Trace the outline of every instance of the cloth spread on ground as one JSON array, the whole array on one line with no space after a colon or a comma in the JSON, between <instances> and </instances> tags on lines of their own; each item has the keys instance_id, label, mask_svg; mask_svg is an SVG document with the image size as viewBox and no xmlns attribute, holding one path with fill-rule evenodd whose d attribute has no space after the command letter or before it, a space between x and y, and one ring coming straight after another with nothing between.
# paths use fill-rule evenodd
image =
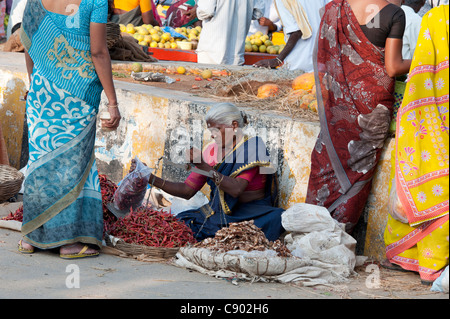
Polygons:
<instances>
[{"instance_id":1,"label":"cloth spread on ground","mask_svg":"<svg viewBox=\"0 0 450 319\"><path fill-rule=\"evenodd\" d=\"M219 278L234 278L251 281L276 282L286 283L291 282L301 282L304 286L328 285L348 282L349 277L355 273L356 258L355 251L356 241L344 231L344 225L340 224L333 219L325 208L306 204L297 204L282 213L282 225L290 233L285 239L286 246L295 257L279 257L274 250L255 251L248 251L236 250L223 252L219 251L212 251L206 248L183 247L178 253L174 261L175 265L193 270Z\"/></svg>"}]
</instances>

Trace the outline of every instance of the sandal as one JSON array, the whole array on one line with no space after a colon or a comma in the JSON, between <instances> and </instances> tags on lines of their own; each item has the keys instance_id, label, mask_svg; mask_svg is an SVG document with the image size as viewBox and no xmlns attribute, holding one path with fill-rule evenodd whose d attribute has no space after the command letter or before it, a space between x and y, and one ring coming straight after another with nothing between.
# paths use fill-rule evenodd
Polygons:
<instances>
[{"instance_id":1,"label":"sandal","mask_svg":"<svg viewBox=\"0 0 450 319\"><path fill-rule=\"evenodd\" d=\"M407 270L396 264L391 263L391 262L387 259L380 263L380 264L383 268L396 271L405 272L412 272L409 270Z\"/></svg>"},{"instance_id":2,"label":"sandal","mask_svg":"<svg viewBox=\"0 0 450 319\"><path fill-rule=\"evenodd\" d=\"M96 257L100 254L99 253L97 250L95 253L86 254L85 252L89 249L89 246L88 245L84 245L84 246L78 253L74 254L60 254L60 257L64 259L75 259L91 257Z\"/></svg>"},{"instance_id":3,"label":"sandal","mask_svg":"<svg viewBox=\"0 0 450 319\"><path fill-rule=\"evenodd\" d=\"M421 280L421 284L428 286L432 286L434 282L432 281L425 280Z\"/></svg>"},{"instance_id":4,"label":"sandal","mask_svg":"<svg viewBox=\"0 0 450 319\"><path fill-rule=\"evenodd\" d=\"M27 249L23 247L23 239L21 239L18 244L18 251L23 254L33 254L35 251L34 247L30 245L32 247L31 249Z\"/></svg>"}]
</instances>

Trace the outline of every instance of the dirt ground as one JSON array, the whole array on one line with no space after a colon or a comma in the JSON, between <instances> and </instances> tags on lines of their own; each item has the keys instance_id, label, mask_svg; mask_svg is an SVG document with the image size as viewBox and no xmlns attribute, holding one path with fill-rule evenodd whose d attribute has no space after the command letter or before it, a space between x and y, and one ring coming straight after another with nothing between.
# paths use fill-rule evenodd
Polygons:
<instances>
[{"instance_id":1,"label":"dirt ground","mask_svg":"<svg viewBox=\"0 0 450 319\"><path fill-rule=\"evenodd\" d=\"M119 256L115 250L104 247L99 258L76 261L83 273L83 287L77 291L70 291L61 284L65 276L61 270L67 267L67 262L57 257L54 253L45 251L26 256L17 252L17 243L21 236L20 232L0 227L0 280L2 284L0 291L0 298L14 298L20 296L32 299L41 297L46 293L45 298L77 298L100 299L107 298L208 299L359 299L449 299L449 294L430 292L430 287L420 283L420 278L417 273L392 271L382 268L377 261L366 261L363 265L356 267L354 275L349 278L349 282L337 285L308 287L293 283L287 284L237 281L215 278L172 265L170 261L157 261L137 256ZM0 218L16 210L22 203L0 203Z\"/></svg>"}]
</instances>

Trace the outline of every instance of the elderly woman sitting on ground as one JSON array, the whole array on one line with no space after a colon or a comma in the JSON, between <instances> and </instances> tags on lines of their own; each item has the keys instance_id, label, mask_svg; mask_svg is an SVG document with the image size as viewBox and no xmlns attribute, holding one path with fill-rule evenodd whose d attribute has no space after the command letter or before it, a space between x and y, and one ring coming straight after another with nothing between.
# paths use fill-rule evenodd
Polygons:
<instances>
[{"instance_id":1,"label":"elderly woman sitting on ground","mask_svg":"<svg viewBox=\"0 0 450 319\"><path fill-rule=\"evenodd\" d=\"M277 240L283 231L281 220L283 209L276 207L277 195L276 173L269 169L270 159L265 143L258 137L249 137L243 134L242 128L246 125L246 118L236 106L228 103L222 103L213 107L206 115L205 119L214 141L204 148L203 156L195 156L196 152L191 148L190 160L197 168L209 173L210 177L194 172L182 183L170 182L154 176L149 177L153 185L172 195L186 199L190 199L207 183L211 190L209 203L201 208L180 213L176 216L184 221L193 231L198 240L214 236L217 231L231 223L252 220L262 230L270 241ZM135 167L133 162L131 170Z\"/></svg>"}]
</instances>

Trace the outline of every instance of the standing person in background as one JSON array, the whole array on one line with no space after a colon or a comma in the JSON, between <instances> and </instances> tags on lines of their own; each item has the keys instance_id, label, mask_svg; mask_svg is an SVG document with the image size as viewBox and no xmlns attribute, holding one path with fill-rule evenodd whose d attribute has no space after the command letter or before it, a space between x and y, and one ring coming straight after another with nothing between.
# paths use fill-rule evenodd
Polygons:
<instances>
[{"instance_id":1,"label":"standing person in background","mask_svg":"<svg viewBox=\"0 0 450 319\"><path fill-rule=\"evenodd\" d=\"M419 12L418 14L422 17L431 9L440 5L445 5L449 4L449 0L426 0L426 2L425 4Z\"/></svg>"},{"instance_id":2,"label":"standing person in background","mask_svg":"<svg viewBox=\"0 0 450 319\"><path fill-rule=\"evenodd\" d=\"M405 33L403 39L403 59L412 59L419 35L422 18L417 14L424 5L426 1L424 0L404 0L401 7L405 13L406 17L406 24Z\"/></svg>"},{"instance_id":3,"label":"standing person in background","mask_svg":"<svg viewBox=\"0 0 450 319\"><path fill-rule=\"evenodd\" d=\"M180 0L169 6L171 7L167 10L166 17L166 24L171 27L174 28L193 26L201 26L201 23L197 17L196 12L197 7L196 0Z\"/></svg>"},{"instance_id":4,"label":"standing person in background","mask_svg":"<svg viewBox=\"0 0 450 319\"><path fill-rule=\"evenodd\" d=\"M14 0L11 7L10 16L7 29L7 38L9 39L12 34L20 28L22 21L23 17L23 13L28 0Z\"/></svg>"},{"instance_id":5,"label":"standing person in background","mask_svg":"<svg viewBox=\"0 0 450 319\"><path fill-rule=\"evenodd\" d=\"M281 22L274 4L274 0L257 0L262 4L258 6L262 8L263 16L256 20L252 20L248 34L251 35L257 32L262 32L263 34L267 34L279 31L283 28L282 27Z\"/></svg>"},{"instance_id":6,"label":"standing person in background","mask_svg":"<svg viewBox=\"0 0 450 319\"><path fill-rule=\"evenodd\" d=\"M125 24L123 25L132 24L135 26L139 26L145 24L150 24L154 26L158 26L160 24L156 21L152 7L154 7L153 0L114 0L114 14L111 18L111 21L118 24Z\"/></svg>"},{"instance_id":7,"label":"standing person in background","mask_svg":"<svg viewBox=\"0 0 450 319\"><path fill-rule=\"evenodd\" d=\"M202 32L197 49L198 55L198 63L234 65L243 65L245 61L244 55L245 51L245 41L253 15L254 5L254 0L198 0L197 7L197 16L202 22Z\"/></svg>"},{"instance_id":8,"label":"standing person in background","mask_svg":"<svg viewBox=\"0 0 450 319\"><path fill-rule=\"evenodd\" d=\"M319 29L321 19L320 14L320 9L324 7L330 0L317 0L313 1L307 0L275 0L274 2L283 27L286 39L286 45L280 54L274 59L268 59L257 62L254 66L259 67L275 68L285 63L289 70L302 70L306 72L311 72L314 70L313 61L313 51Z\"/></svg>"},{"instance_id":9,"label":"standing person in background","mask_svg":"<svg viewBox=\"0 0 450 319\"><path fill-rule=\"evenodd\" d=\"M311 170L306 203L326 207L334 219L346 225L346 232L351 233L358 222L366 204L372 185L372 181L385 141L389 134L389 128L393 111L395 77L408 73L411 61L402 59L402 41L405 24L405 17L401 8L384 0L334 0L327 5L321 24L318 42L315 72L321 130L311 157ZM369 12L368 8L375 9Z\"/></svg>"},{"instance_id":10,"label":"standing person in background","mask_svg":"<svg viewBox=\"0 0 450 319\"><path fill-rule=\"evenodd\" d=\"M17 246L21 253L33 253L36 247L42 249L59 248L60 257L68 259L97 256L103 240L103 217L102 200L94 150L96 131L96 120L103 89L108 100L108 110L112 119L101 124L111 129L117 128L121 119L112 77L111 62L106 41L106 27L108 12L108 0L29 0L25 9L21 31L21 40L25 48L25 57L30 86L27 96L26 112L29 136L29 158L24 186L22 233L24 237Z\"/></svg>"},{"instance_id":11,"label":"standing person in background","mask_svg":"<svg viewBox=\"0 0 450 319\"><path fill-rule=\"evenodd\" d=\"M423 18L418 44L415 52L404 99L397 117L397 123L394 172L395 198L397 203L390 212L384 236L387 260L381 264L388 269L413 271L419 273L423 284L431 284L438 278L449 262L449 100L449 5L444 5L431 10Z\"/></svg>"}]
</instances>

